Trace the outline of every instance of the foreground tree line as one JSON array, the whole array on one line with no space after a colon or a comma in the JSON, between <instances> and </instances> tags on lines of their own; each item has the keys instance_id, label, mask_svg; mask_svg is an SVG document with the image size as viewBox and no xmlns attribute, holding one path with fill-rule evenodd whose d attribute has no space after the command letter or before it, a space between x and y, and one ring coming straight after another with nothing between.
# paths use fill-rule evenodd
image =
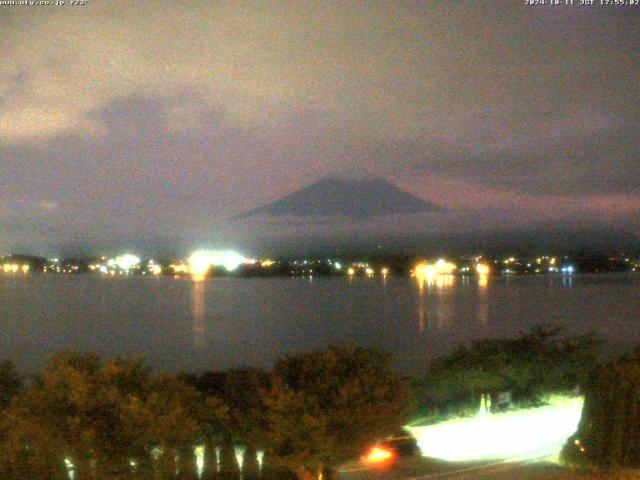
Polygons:
<instances>
[{"instance_id":1,"label":"foreground tree line","mask_svg":"<svg viewBox=\"0 0 640 480\"><path fill-rule=\"evenodd\" d=\"M155 372L139 359L104 360L93 354L66 353L52 357L42 373L26 385L8 362L0 367L0 479L68 479L71 472L74 480L139 479L176 479L213 478L224 480L238 478L242 463L242 479L265 478L329 478L336 466L347 459L360 455L371 442L390 434L406 422L411 406L411 394L407 379L392 371L389 355L376 350L351 346L338 346L322 351L291 356L276 363L271 372L249 369L207 373L197 376L177 376Z\"/></svg>"},{"instance_id":2,"label":"foreground tree line","mask_svg":"<svg viewBox=\"0 0 640 480\"><path fill-rule=\"evenodd\" d=\"M640 353L605 364L599 363L599 342L594 336L566 336L560 329L537 327L514 338L486 339L459 348L433 362L424 382L410 382L392 370L390 356L377 350L346 345L288 357L278 361L270 371L251 369L206 372L199 375L173 375L155 371L139 359L119 358L106 360L92 354L66 353L53 356L40 374L27 380L20 377L10 362L0 362L0 478L4 480L48 479L57 480L141 480L206 479L227 480L331 478L339 464L360 456L373 442L395 433L415 412L415 402L430 423L448 415L477 414L480 398L495 398L491 410L543 403L546 395L580 389L587 397L578 433L567 442L565 458L574 464L640 466ZM513 403L503 406L497 400L506 391Z\"/></svg>"},{"instance_id":3,"label":"foreground tree line","mask_svg":"<svg viewBox=\"0 0 640 480\"><path fill-rule=\"evenodd\" d=\"M600 366L591 373L585 385L585 401L581 419L577 431L567 442L563 450L563 457L571 464L582 466L588 465L608 468L615 467L627 467L640 468L640 344L633 353Z\"/></svg>"}]
</instances>

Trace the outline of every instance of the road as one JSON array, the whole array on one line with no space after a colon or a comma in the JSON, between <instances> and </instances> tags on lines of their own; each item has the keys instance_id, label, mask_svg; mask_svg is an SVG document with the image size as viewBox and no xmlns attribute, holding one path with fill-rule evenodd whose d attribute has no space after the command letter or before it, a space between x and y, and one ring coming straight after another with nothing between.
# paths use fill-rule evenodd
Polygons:
<instances>
[{"instance_id":1,"label":"road","mask_svg":"<svg viewBox=\"0 0 640 480\"><path fill-rule=\"evenodd\" d=\"M508 480L549 480L562 477L565 470L548 461L549 457L517 461L509 461L475 464L446 464L421 458L411 459L403 459L394 465L383 469L370 469L355 465L347 466L342 469L339 476L340 480L462 480L485 479Z\"/></svg>"}]
</instances>

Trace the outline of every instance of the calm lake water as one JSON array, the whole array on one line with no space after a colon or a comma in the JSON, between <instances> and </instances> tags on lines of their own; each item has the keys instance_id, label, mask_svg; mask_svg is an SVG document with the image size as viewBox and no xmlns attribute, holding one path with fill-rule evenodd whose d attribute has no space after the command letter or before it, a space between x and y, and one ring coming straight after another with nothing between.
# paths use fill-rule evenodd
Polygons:
<instances>
[{"instance_id":1,"label":"calm lake water","mask_svg":"<svg viewBox=\"0 0 640 480\"><path fill-rule=\"evenodd\" d=\"M640 342L640 275L604 275L491 277L484 282L475 277L441 277L434 282L420 285L416 279L399 277L379 278L273 278L267 279L215 278L197 282L184 278L171 278L31 275L0 275L0 358L12 358L26 373L42 366L51 353L66 350L91 350L104 355L142 354L152 365L173 371L200 371L246 365L267 367L282 354L344 342L381 347L395 354L397 367L409 374L421 375L432 358L447 352L458 343L489 336L510 335L542 323L562 326L575 334L593 331L608 341L608 351L619 351Z\"/></svg>"}]
</instances>

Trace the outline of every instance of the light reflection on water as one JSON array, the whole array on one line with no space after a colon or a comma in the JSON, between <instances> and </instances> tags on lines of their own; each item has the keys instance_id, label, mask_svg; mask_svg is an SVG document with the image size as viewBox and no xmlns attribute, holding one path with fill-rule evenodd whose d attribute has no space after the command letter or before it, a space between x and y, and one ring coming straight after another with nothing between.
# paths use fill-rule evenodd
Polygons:
<instances>
[{"instance_id":1,"label":"light reflection on water","mask_svg":"<svg viewBox=\"0 0 640 480\"><path fill-rule=\"evenodd\" d=\"M192 327L194 342L194 346L196 350L201 350L206 346L205 331L205 318L206 314L205 293L205 283L207 280L201 276L192 276Z\"/></svg>"},{"instance_id":2,"label":"light reflection on water","mask_svg":"<svg viewBox=\"0 0 640 480\"><path fill-rule=\"evenodd\" d=\"M426 312L425 301L424 296L425 298L424 288L419 288L418 303L418 329L421 335L425 330L425 318Z\"/></svg>"},{"instance_id":3,"label":"light reflection on water","mask_svg":"<svg viewBox=\"0 0 640 480\"><path fill-rule=\"evenodd\" d=\"M279 278L210 278L206 279L123 277L30 275L18 277L0 275L0 358L11 357L25 370L40 368L51 353L67 349L92 350L103 355L139 353L155 366L175 370L224 369L242 365L269 366L275 359L294 351L347 342L383 348L394 354L399 368L409 373L421 374L430 360L461 343L484 337L510 335L543 323L563 326L575 334L594 330L614 347L627 347L640 339L640 275L550 276L471 276L443 275L432 278L385 277Z\"/></svg>"},{"instance_id":4,"label":"light reflection on water","mask_svg":"<svg viewBox=\"0 0 640 480\"><path fill-rule=\"evenodd\" d=\"M449 274L443 275L436 274L428 275L416 274L414 278L418 289L417 308L417 320L418 330L421 335L435 328L440 329L448 327L451 323L455 316L455 310L454 293L456 282L461 282L463 287L468 285L469 278L465 276L461 277L457 277Z\"/></svg>"},{"instance_id":5,"label":"light reflection on water","mask_svg":"<svg viewBox=\"0 0 640 480\"><path fill-rule=\"evenodd\" d=\"M477 315L479 321L483 326L488 324L489 318L489 306L487 292L489 280L487 275L481 275L477 278L478 292L478 308Z\"/></svg>"}]
</instances>

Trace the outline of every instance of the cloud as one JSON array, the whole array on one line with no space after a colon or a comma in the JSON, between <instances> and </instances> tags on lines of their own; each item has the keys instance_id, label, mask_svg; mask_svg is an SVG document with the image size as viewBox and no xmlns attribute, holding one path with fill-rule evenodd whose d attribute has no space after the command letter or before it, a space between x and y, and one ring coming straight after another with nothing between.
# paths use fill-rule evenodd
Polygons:
<instances>
[{"instance_id":1,"label":"cloud","mask_svg":"<svg viewBox=\"0 0 640 480\"><path fill-rule=\"evenodd\" d=\"M526 107L534 100L546 105L582 103L592 95L602 96L610 87L589 82L616 67L619 81L633 68L622 59L633 52L632 20L617 20L608 27L592 15L551 18L522 7L499 2L473 3L454 9L440 2L418 8L385 2L297 2L295 9L284 3L226 2L190 2L170 3L120 1L93 4L87 8L9 9L2 28L10 39L4 52L0 94L3 98L0 132L9 139L48 135L69 130L93 131L99 127L87 114L117 98L140 93L172 96L186 87L202 92L203 100L221 108L241 124L276 121L292 107L314 106L335 112L335 120L351 126L361 135L418 135L434 125L424 124L434 113L441 115L478 105L499 104L509 109ZM576 34L588 27L595 31L604 30L607 40L619 45L615 49L583 42L585 38ZM630 82L626 97L633 98L634 85Z\"/></svg>"},{"instance_id":2,"label":"cloud","mask_svg":"<svg viewBox=\"0 0 640 480\"><path fill-rule=\"evenodd\" d=\"M411 57L401 52L402 39L386 36L398 19L401 26L411 20L405 12L380 5L367 8L363 5L354 8L336 3L325 9L312 2L302 3L293 10L284 4L185 2L174 4L151 2L113 2L109 4L94 4L85 9L35 9L27 13L20 9L11 10L4 26L9 41L3 64L0 94L3 98L0 132L7 140L18 140L34 136L45 136L72 130L94 133L101 127L88 114L115 99L141 93L171 96L186 87L203 92L204 101L220 106L236 121L242 124L271 121L273 116L301 103L313 103L331 108L350 102L352 108L359 109L359 97L367 96L394 108L404 103L385 93L387 82L398 74L387 63L391 54ZM371 79L360 87L357 80L367 78Z\"/></svg>"},{"instance_id":3,"label":"cloud","mask_svg":"<svg viewBox=\"0 0 640 480\"><path fill-rule=\"evenodd\" d=\"M638 151L640 136L630 118L609 118L606 114L584 113L561 116L539 115L537 120L531 115L521 117L518 123L505 122L501 119L487 115L468 121L483 126L484 132L472 132L459 127L459 137L454 141L441 141L437 139L425 139L423 144L400 144L380 146L379 157L406 159L401 169L411 171L444 175L494 187L507 188L526 193L583 195L598 194L637 194L637 186L640 182L640 171L634 166L640 163Z\"/></svg>"},{"instance_id":4,"label":"cloud","mask_svg":"<svg viewBox=\"0 0 640 480\"><path fill-rule=\"evenodd\" d=\"M460 204L469 205L484 195L483 205L499 208L519 197L522 205L566 196L604 206L613 214L640 204L637 193L640 107L639 13L636 9L570 8L545 9L498 1L476 2L363 2L184 2L92 2L85 7L3 8L0 24L5 40L0 59L0 220L52 201L60 232L122 230L124 234L210 234L220 219L271 201L346 165L393 179L424 198L448 205L457 202L443 185L456 185ZM37 220L44 232L51 220Z\"/></svg>"}]
</instances>

